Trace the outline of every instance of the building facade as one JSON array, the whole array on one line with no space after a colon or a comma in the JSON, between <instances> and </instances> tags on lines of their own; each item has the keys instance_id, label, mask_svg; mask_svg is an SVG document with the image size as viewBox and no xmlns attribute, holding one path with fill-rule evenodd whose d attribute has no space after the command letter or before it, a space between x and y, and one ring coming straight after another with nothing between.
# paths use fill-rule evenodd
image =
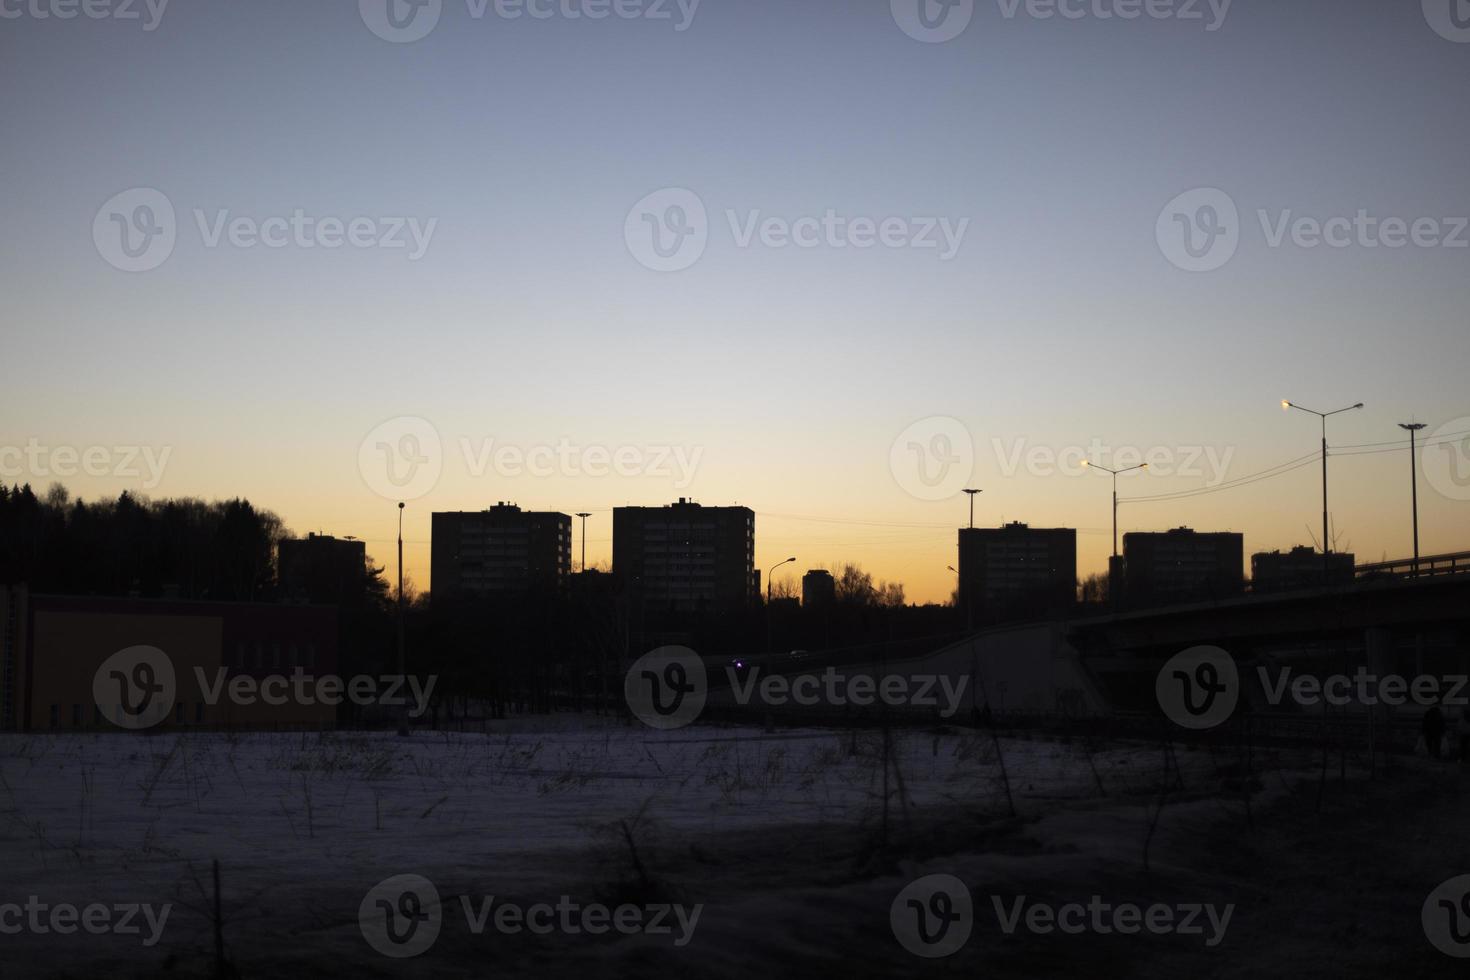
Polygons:
<instances>
[{"instance_id":1,"label":"building facade","mask_svg":"<svg viewBox=\"0 0 1470 980\"><path fill-rule=\"evenodd\" d=\"M1013 522L997 528L966 528L959 530L959 598L973 619L990 619L1043 614L1074 603L1076 586L1076 530L1064 528L1033 528L1023 523Z\"/></svg>"},{"instance_id":2,"label":"building facade","mask_svg":"<svg viewBox=\"0 0 1470 980\"><path fill-rule=\"evenodd\" d=\"M758 593L754 556L754 512L745 506L707 507L682 498L676 503L660 507L620 507L613 510L613 572L620 578L634 608L647 612L728 610L748 605Z\"/></svg>"},{"instance_id":3,"label":"building facade","mask_svg":"<svg viewBox=\"0 0 1470 980\"><path fill-rule=\"evenodd\" d=\"M1341 585L1353 582L1355 575L1355 554L1333 552L1325 558L1321 552L1306 546L1297 546L1286 552L1276 551L1254 553L1251 559L1251 586L1253 592L1274 592L1318 588L1324 584L1324 576L1330 584Z\"/></svg>"},{"instance_id":4,"label":"building facade","mask_svg":"<svg viewBox=\"0 0 1470 980\"><path fill-rule=\"evenodd\" d=\"M482 512L435 512L432 516L430 589L435 597L463 596L558 586L571 574L572 517L558 512L533 512L502 502Z\"/></svg>"},{"instance_id":5,"label":"building facade","mask_svg":"<svg viewBox=\"0 0 1470 980\"><path fill-rule=\"evenodd\" d=\"M311 533L304 539L284 539L279 542L277 556L277 572L281 595L286 601L355 605L365 598L367 582L367 562L364 542L353 538L339 538Z\"/></svg>"},{"instance_id":6,"label":"building facade","mask_svg":"<svg viewBox=\"0 0 1470 980\"><path fill-rule=\"evenodd\" d=\"M1197 532L1185 526L1163 532L1130 532L1123 535L1123 597L1130 606L1146 606L1151 604L1206 600L1237 595L1244 589L1243 535L1236 532Z\"/></svg>"},{"instance_id":7,"label":"building facade","mask_svg":"<svg viewBox=\"0 0 1470 980\"><path fill-rule=\"evenodd\" d=\"M335 725L337 705L288 697L280 704L261 697L242 701L228 694L241 675L266 690L265 679L337 675L339 662L337 609L327 606L191 601L32 594L19 585L0 590L0 730L98 730L174 728L316 729Z\"/></svg>"},{"instance_id":8,"label":"building facade","mask_svg":"<svg viewBox=\"0 0 1470 980\"><path fill-rule=\"evenodd\" d=\"M835 603L835 581L830 571L823 569L813 569L804 574L802 581L802 605L808 607L830 606Z\"/></svg>"}]
</instances>

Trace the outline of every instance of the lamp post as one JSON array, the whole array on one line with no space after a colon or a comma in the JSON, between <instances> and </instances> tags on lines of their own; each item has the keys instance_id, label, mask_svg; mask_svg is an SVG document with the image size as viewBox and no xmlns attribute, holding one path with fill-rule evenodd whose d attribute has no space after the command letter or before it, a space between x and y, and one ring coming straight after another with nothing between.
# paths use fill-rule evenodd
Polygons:
<instances>
[{"instance_id":1,"label":"lamp post","mask_svg":"<svg viewBox=\"0 0 1470 980\"><path fill-rule=\"evenodd\" d=\"M792 563L797 560L795 556L786 559L772 566L767 575L767 605L769 605L771 598L771 576L776 569L788 563Z\"/></svg>"},{"instance_id":2,"label":"lamp post","mask_svg":"<svg viewBox=\"0 0 1470 980\"><path fill-rule=\"evenodd\" d=\"M770 651L773 646L773 630L771 600L771 577L776 569L786 564L796 562L796 557L792 556L772 566L768 572L766 581L767 589L766 599L767 639L767 647Z\"/></svg>"},{"instance_id":3,"label":"lamp post","mask_svg":"<svg viewBox=\"0 0 1470 980\"><path fill-rule=\"evenodd\" d=\"M1295 409L1318 416L1321 423L1321 440L1322 496L1323 500L1322 521L1323 534L1322 538L1324 586L1330 582L1330 560L1331 546L1329 532L1327 477L1327 465L1328 449L1326 437L1326 419L1334 415L1365 407L1361 402L1347 407L1327 412L1320 412L1283 399L1281 403L1283 410Z\"/></svg>"},{"instance_id":4,"label":"lamp post","mask_svg":"<svg viewBox=\"0 0 1470 980\"><path fill-rule=\"evenodd\" d=\"M581 529L582 533L581 550L581 562L580 571L586 573L585 553L586 541L586 518L591 514L588 512L579 512L575 515L581 519Z\"/></svg>"},{"instance_id":5,"label":"lamp post","mask_svg":"<svg viewBox=\"0 0 1470 980\"><path fill-rule=\"evenodd\" d=\"M977 489L973 489L967 488L962 491L969 496L969 528L973 530L974 501L977 494L984 491Z\"/></svg>"},{"instance_id":6,"label":"lamp post","mask_svg":"<svg viewBox=\"0 0 1470 980\"><path fill-rule=\"evenodd\" d=\"M406 683L405 629L404 622L403 534L402 526L405 503L400 500L398 507L397 563L398 567L398 591L396 607L397 653L397 667L400 683ZM399 716L398 735L405 738L409 735L408 709L406 699Z\"/></svg>"},{"instance_id":7,"label":"lamp post","mask_svg":"<svg viewBox=\"0 0 1470 980\"><path fill-rule=\"evenodd\" d=\"M1423 423L1399 423L1399 427L1410 433L1411 489L1413 541L1413 575L1417 578L1419 571L1419 561L1420 553L1417 514L1417 464L1416 433L1427 426Z\"/></svg>"},{"instance_id":8,"label":"lamp post","mask_svg":"<svg viewBox=\"0 0 1470 980\"><path fill-rule=\"evenodd\" d=\"M1083 459L1082 466L1104 471L1112 476L1112 556L1109 563L1108 574L1109 602L1114 604L1118 602L1120 584L1118 580L1118 536L1117 521L1118 507L1117 478L1119 474L1147 468L1148 464L1144 462L1128 467L1114 469Z\"/></svg>"},{"instance_id":9,"label":"lamp post","mask_svg":"<svg viewBox=\"0 0 1470 980\"><path fill-rule=\"evenodd\" d=\"M1100 470L1112 475L1112 556L1116 559L1118 554L1117 511L1118 507L1117 484L1117 475L1135 470L1148 468L1147 462L1119 469L1114 469L1086 460L1082 460L1083 466Z\"/></svg>"}]
</instances>

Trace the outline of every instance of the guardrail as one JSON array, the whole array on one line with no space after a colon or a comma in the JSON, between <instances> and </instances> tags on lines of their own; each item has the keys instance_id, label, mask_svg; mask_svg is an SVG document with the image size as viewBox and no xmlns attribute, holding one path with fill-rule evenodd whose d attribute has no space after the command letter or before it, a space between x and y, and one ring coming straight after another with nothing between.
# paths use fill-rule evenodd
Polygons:
<instances>
[{"instance_id":1,"label":"guardrail","mask_svg":"<svg viewBox=\"0 0 1470 980\"><path fill-rule=\"evenodd\" d=\"M1470 552L1455 553L1420 557L1417 561L1412 558L1368 564L1357 565L1354 570L1356 580L1384 578L1419 578L1470 573Z\"/></svg>"}]
</instances>

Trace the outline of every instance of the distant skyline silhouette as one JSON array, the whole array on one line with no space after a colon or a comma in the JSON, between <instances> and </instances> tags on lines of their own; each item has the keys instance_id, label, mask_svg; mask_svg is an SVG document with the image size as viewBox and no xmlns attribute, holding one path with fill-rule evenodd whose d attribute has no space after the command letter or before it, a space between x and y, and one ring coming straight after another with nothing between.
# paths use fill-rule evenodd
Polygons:
<instances>
[{"instance_id":1,"label":"distant skyline silhouette","mask_svg":"<svg viewBox=\"0 0 1470 980\"><path fill-rule=\"evenodd\" d=\"M428 589L430 512L486 508L498 500L588 517L588 563L611 559L611 507L692 499L754 508L758 567L795 554L791 574L848 560L904 586L911 601L943 601L952 589L955 531L968 520L964 494L918 495L892 472L893 442L923 419L957 419L973 440L976 525L1077 526L1079 576L1104 570L1110 546L1108 482L1093 476L1008 470L1016 447L1214 447L1228 482L1315 452L1314 422L1279 411L1282 397L1324 409L1363 400L1367 409L1333 421L1329 441L1344 446L1397 441L1411 419L1435 429L1469 415L1466 247L1303 244L1298 219L1450 220L1464 213L1470 47L1437 34L1418 5L1234 4L1217 30L1178 20L1039 19L983 2L953 40L923 44L901 30L887 4L702 3L685 31L650 19L476 18L450 0L432 34L400 45L373 35L354 4L311 6L271 0L242 7L170 4L154 30L114 20L17 18L0 24L0 79L27 93L3 110L5 357L0 359L0 445L170 447L161 479L79 475L61 480L75 496L249 497L297 531L360 536L376 564L392 563L397 508L363 480L358 447L379 424L405 415L429 420L443 439L443 473L405 512L407 574ZM1310 544L1320 532L1318 471L1312 466L1212 495L1124 505L1121 529L1240 530L1248 552ZM1339 546L1369 560L1410 554L1408 451L1334 459L1331 507ZM522 446L684 447L701 454L691 476L473 475L460 440ZM640 200L671 187L690 190L706 209L704 250L687 268L659 273L630 252L625 227ZM1221 190L1237 211L1232 254L1211 271L1187 271L1159 238L1171 202L1199 189ZM140 236L163 212L102 211L115 196L141 187L162 193L174 212L171 251L155 268L128 273L100 252L95 227ZM893 219L916 236L926 219L969 220L956 249L852 244L853 219ZM1420 476L1422 551L1470 549L1463 502ZM839 238L779 246L757 229L767 218L792 231L833 211L847 222ZM1202 487L1203 478L1143 475L1120 481L1124 497ZM360 244L297 237L289 222L299 210L317 235L366 217ZM0 474L45 492L47 476Z\"/></svg>"}]
</instances>

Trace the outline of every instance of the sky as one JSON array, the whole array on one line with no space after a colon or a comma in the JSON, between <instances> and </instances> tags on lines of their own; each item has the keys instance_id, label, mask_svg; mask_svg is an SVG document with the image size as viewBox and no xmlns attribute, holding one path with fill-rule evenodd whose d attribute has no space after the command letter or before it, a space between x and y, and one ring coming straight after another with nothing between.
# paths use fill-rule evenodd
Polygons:
<instances>
[{"instance_id":1,"label":"sky","mask_svg":"<svg viewBox=\"0 0 1470 980\"><path fill-rule=\"evenodd\" d=\"M1320 538L1319 422L1281 399L1324 411L1365 403L1328 421L1334 545L1369 561L1409 555L1411 457L1396 422L1426 422L1417 478L1423 553L1470 550L1470 329L1469 37L1445 0L1390 5L1322 0L975 2L900 0L618 0L431 0L421 9L391 0L146 3L0 0L0 483L66 484L76 496L246 496L295 530L358 536L391 572L398 499L404 498L407 575L428 589L430 513L512 501L526 508L587 513L588 564L611 560L611 507L692 499L755 509L759 567L796 557L778 576L852 560L919 601L946 599L973 486L976 523L1077 527L1080 576L1104 569L1111 539L1110 478L1077 462L1152 466L1119 478L1121 531L1190 527L1244 532L1247 554Z\"/></svg>"}]
</instances>

